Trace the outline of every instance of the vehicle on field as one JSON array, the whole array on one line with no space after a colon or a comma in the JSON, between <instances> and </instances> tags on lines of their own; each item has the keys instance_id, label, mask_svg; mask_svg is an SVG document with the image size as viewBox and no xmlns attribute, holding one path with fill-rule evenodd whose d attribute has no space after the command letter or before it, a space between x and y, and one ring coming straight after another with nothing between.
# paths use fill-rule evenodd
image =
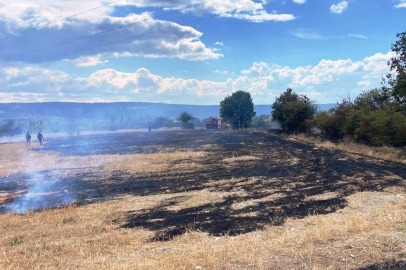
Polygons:
<instances>
[{"instance_id":1,"label":"vehicle on field","mask_svg":"<svg viewBox=\"0 0 406 270\"><path fill-rule=\"evenodd\" d=\"M206 119L205 124L206 128L209 129L218 129L225 130L229 129L229 126L227 122L219 118L211 117L210 117Z\"/></svg>"}]
</instances>

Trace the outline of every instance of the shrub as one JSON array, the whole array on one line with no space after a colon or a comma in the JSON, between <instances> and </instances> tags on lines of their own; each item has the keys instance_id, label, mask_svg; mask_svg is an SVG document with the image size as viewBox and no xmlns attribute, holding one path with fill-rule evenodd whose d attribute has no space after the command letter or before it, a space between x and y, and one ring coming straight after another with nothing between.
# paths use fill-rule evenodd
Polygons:
<instances>
[{"instance_id":1,"label":"shrub","mask_svg":"<svg viewBox=\"0 0 406 270\"><path fill-rule=\"evenodd\" d=\"M342 125L340 123L338 118L335 114L331 114L327 112L320 112L309 122L310 126L315 127L319 129L322 135L332 140L336 140L341 139L344 137L344 133L342 129Z\"/></svg>"},{"instance_id":2,"label":"shrub","mask_svg":"<svg viewBox=\"0 0 406 270\"><path fill-rule=\"evenodd\" d=\"M373 111L368 110L364 110L358 113L357 112L354 119L358 119L358 123L355 120L352 128L355 128L354 133L354 141L375 145L387 144L386 133L386 121L388 117L387 112L383 110Z\"/></svg>"},{"instance_id":3,"label":"shrub","mask_svg":"<svg viewBox=\"0 0 406 270\"><path fill-rule=\"evenodd\" d=\"M396 112L389 117L386 122L386 132L388 137L389 143L390 144L396 146L402 146L406 145L406 117L403 113Z\"/></svg>"},{"instance_id":4,"label":"shrub","mask_svg":"<svg viewBox=\"0 0 406 270\"><path fill-rule=\"evenodd\" d=\"M353 135L354 141L375 145L385 145L402 146L406 145L406 115L399 112L392 113L382 109L373 111L365 109L364 110L355 112L349 119L346 126L347 134Z\"/></svg>"},{"instance_id":5,"label":"shrub","mask_svg":"<svg viewBox=\"0 0 406 270\"><path fill-rule=\"evenodd\" d=\"M315 114L317 110L316 105L305 96L294 93L292 89L288 88L285 92L280 95L273 104L273 110L272 115L274 119L278 121L281 125L283 130L291 132L306 132L308 127L306 123L308 120L312 119Z\"/></svg>"}]
</instances>

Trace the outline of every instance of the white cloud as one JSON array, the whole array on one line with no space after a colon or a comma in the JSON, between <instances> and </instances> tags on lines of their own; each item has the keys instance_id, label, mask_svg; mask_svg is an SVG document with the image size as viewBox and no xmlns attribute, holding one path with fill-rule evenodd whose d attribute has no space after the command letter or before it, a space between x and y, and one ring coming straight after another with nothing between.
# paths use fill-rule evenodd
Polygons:
<instances>
[{"instance_id":1,"label":"white cloud","mask_svg":"<svg viewBox=\"0 0 406 270\"><path fill-rule=\"evenodd\" d=\"M308 29L299 29L297 30L291 33L291 34L299 38L309 40L321 40L325 39L325 37L318 33Z\"/></svg>"},{"instance_id":2,"label":"white cloud","mask_svg":"<svg viewBox=\"0 0 406 270\"><path fill-rule=\"evenodd\" d=\"M406 8L406 0L399 0L399 2L396 6L395 4L395 8Z\"/></svg>"},{"instance_id":3,"label":"white cloud","mask_svg":"<svg viewBox=\"0 0 406 270\"><path fill-rule=\"evenodd\" d=\"M227 70L221 71L223 70L215 70L214 72L216 73L225 75L229 73L228 72Z\"/></svg>"},{"instance_id":4,"label":"white cloud","mask_svg":"<svg viewBox=\"0 0 406 270\"><path fill-rule=\"evenodd\" d=\"M306 3L306 0L293 0L294 3L298 4L302 4Z\"/></svg>"},{"instance_id":5,"label":"white cloud","mask_svg":"<svg viewBox=\"0 0 406 270\"><path fill-rule=\"evenodd\" d=\"M243 19L258 23L266 21L280 21L284 22L294 20L295 16L291 14L275 14L277 13L271 14L268 13L264 10L258 10L260 11L256 11L249 13L238 13L231 15L224 15L224 17L232 17L240 19Z\"/></svg>"},{"instance_id":6,"label":"white cloud","mask_svg":"<svg viewBox=\"0 0 406 270\"><path fill-rule=\"evenodd\" d=\"M360 81L356 84L359 86L363 86L368 87L372 84L371 83L370 81Z\"/></svg>"},{"instance_id":7,"label":"white cloud","mask_svg":"<svg viewBox=\"0 0 406 270\"><path fill-rule=\"evenodd\" d=\"M348 37L355 38L363 39L367 39L368 38L364 35L358 34L348 34Z\"/></svg>"},{"instance_id":8,"label":"white cloud","mask_svg":"<svg viewBox=\"0 0 406 270\"><path fill-rule=\"evenodd\" d=\"M223 43L224 42L220 42L218 41L214 43L214 45L221 46L221 47L225 47Z\"/></svg>"},{"instance_id":9,"label":"white cloud","mask_svg":"<svg viewBox=\"0 0 406 270\"><path fill-rule=\"evenodd\" d=\"M68 60L68 62L72 63L77 67L89 67L96 66L101 64L105 64L109 62L108 60L104 60L100 59L103 57L100 55L95 55L97 56L93 56L81 57L74 60Z\"/></svg>"},{"instance_id":10,"label":"white cloud","mask_svg":"<svg viewBox=\"0 0 406 270\"><path fill-rule=\"evenodd\" d=\"M137 56L157 58L161 57L174 58L178 58L186 60L198 60L217 59L223 56L208 47L199 39L204 34L189 26L183 26L175 23L153 19L150 13L137 14L131 14L126 17L120 17L103 16L99 18L97 22L83 21L67 21L63 23L58 27L51 27L42 29L36 32L37 38L30 40L30 48L42 48L50 45L57 44L67 39L67 37L80 37L114 28L122 27L129 24L133 25L114 32L96 36L40 52L20 57L15 58L15 60L22 60L26 62L40 62L52 57L57 57L51 60L58 60L62 58L74 59L82 57L96 57L98 54L106 57L109 55L124 56ZM25 38L19 39L9 39L1 41L3 46L0 55L2 59L12 56L21 54L27 51L27 46ZM86 50L73 54L69 54L74 51L100 46L103 44L111 44L90 50ZM62 57L56 58L61 55ZM117 42L121 40L125 41Z\"/></svg>"},{"instance_id":11,"label":"white cloud","mask_svg":"<svg viewBox=\"0 0 406 270\"><path fill-rule=\"evenodd\" d=\"M343 1L337 4L332 5L330 9L332 13L339 14L343 13L348 7L348 3L347 1Z\"/></svg>"},{"instance_id":12,"label":"white cloud","mask_svg":"<svg viewBox=\"0 0 406 270\"><path fill-rule=\"evenodd\" d=\"M12 5L4 5L0 10L0 38L5 37L29 30L33 27L44 26L35 32L36 39L30 39L30 46L27 50L27 40L25 35L12 39L2 40L2 50L0 50L0 58L5 59L25 53L29 51L50 46L81 37L105 31L111 29L122 28L116 31L96 36L35 53L18 57L12 60L36 63L52 57L54 61L66 58L71 60L78 58L77 63L81 62L84 58L89 57L93 60L80 65L95 65L100 63L94 61L96 56L100 55L105 58L110 54L118 56L136 56L157 58L162 57L178 58L186 60L200 60L217 59L223 56L215 49L209 48L200 40L202 33L189 26L184 26L167 21L154 19L151 13L146 12L142 14L130 14L125 17L113 17L114 11L119 6L154 7L173 9L191 7L187 9L182 9L181 12L200 16L207 13L216 14L224 18L230 17L254 22L273 21L287 21L294 20L295 16L291 14L279 14L275 11L268 13L265 8L266 1L258 2L251 0L215 0L207 2L203 5L197 5L201 0L125 0L87 12L75 17L49 24L47 24L65 17L98 7L110 3L106 0L81 0L79 6L76 0L57 1L51 0L15 0ZM124 39L128 40L91 50L86 49ZM84 50L75 54L69 54L82 49ZM66 55L59 59L58 55ZM130 24L130 27L122 27ZM27 34L28 39L31 34Z\"/></svg>"},{"instance_id":13,"label":"white cloud","mask_svg":"<svg viewBox=\"0 0 406 270\"><path fill-rule=\"evenodd\" d=\"M48 94L61 89L65 86L70 84L71 78L70 80L69 75L61 71L47 69L36 66L22 66L24 67L15 66L13 67L6 67L0 68L0 93L13 93L17 95L20 93L26 93L37 94L43 96L47 96Z\"/></svg>"},{"instance_id":14,"label":"white cloud","mask_svg":"<svg viewBox=\"0 0 406 270\"><path fill-rule=\"evenodd\" d=\"M214 0L201 4L202 0L123 0L80 15L74 18L74 20L84 20L93 22L98 21L99 18L106 15L111 15L118 6L130 6L146 8L151 7L170 9L182 9L181 12L186 13L192 13L197 15L208 14L218 14L223 17L231 17L249 20L250 21L264 21L269 20L273 21L286 20L284 16L289 14L282 14L282 16L267 16L267 12L264 7L267 1L257 2L250 0ZM27 0L14 0L12 5L4 5L0 10L0 17L9 23L10 30L15 31L24 26L36 26L45 24L62 18L111 3L111 1L103 0L80 0L80 6L77 0L56 1L52 0L39 0L35 1ZM228 14L222 14L233 10L237 10ZM304 0L295 0L295 2L301 2ZM259 13L262 17L258 18ZM63 22L58 23L60 26Z\"/></svg>"},{"instance_id":15,"label":"white cloud","mask_svg":"<svg viewBox=\"0 0 406 270\"><path fill-rule=\"evenodd\" d=\"M276 14L276 12L271 14L266 11L264 6L269 1L256 2L249 0L214 0L201 5L199 5L194 8L183 11L182 12L195 14L196 15L201 15L207 13L218 14L222 17L234 18L247 20L253 22L276 21L287 21L294 20L295 16L291 14ZM171 0L161 1L144 0L146 1L136 1L137 5L143 5L140 3L144 2L145 6L149 6L152 5L161 7L166 5L171 8L177 7L180 5L197 4L202 2L199 0L195 0L191 1L181 0L169 1ZM224 13L235 9L236 11L224 14ZM302 0L294 0L297 1L304 1Z\"/></svg>"},{"instance_id":16,"label":"white cloud","mask_svg":"<svg viewBox=\"0 0 406 270\"><path fill-rule=\"evenodd\" d=\"M163 77L153 73L143 67L133 72L123 72L113 69L102 69L88 76L74 77L61 71L45 69L35 65L21 66L0 66L0 96L5 101L24 101L28 102L43 101L142 101L156 102L161 101L174 100L178 103L211 104L216 104L228 94L238 90L245 90L251 93L256 103L261 104L268 104L273 102L274 98L287 88L292 87L295 91L309 95L318 102L325 103L335 102L339 97L345 96L349 93L356 95L367 88L380 87L381 77L388 72L387 61L395 55L391 52L386 54L379 53L359 61L345 60L323 60L315 66L302 66L294 68L261 62L255 63L249 68L241 71L242 75L234 79L230 78L223 81L218 81Z\"/></svg>"},{"instance_id":17,"label":"white cloud","mask_svg":"<svg viewBox=\"0 0 406 270\"><path fill-rule=\"evenodd\" d=\"M276 67L280 67L281 66L273 65L275 66L270 66L266 63L262 62L259 63L255 62L251 68L244 70L241 71L242 74L247 75L251 75L255 77L262 77L270 75L272 68Z\"/></svg>"}]
</instances>

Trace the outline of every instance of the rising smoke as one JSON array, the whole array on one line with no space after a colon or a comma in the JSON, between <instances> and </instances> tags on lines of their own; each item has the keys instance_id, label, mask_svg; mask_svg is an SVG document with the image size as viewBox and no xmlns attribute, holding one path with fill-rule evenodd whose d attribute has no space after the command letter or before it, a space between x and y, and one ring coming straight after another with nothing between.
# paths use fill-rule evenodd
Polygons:
<instances>
[{"instance_id":1,"label":"rising smoke","mask_svg":"<svg viewBox=\"0 0 406 270\"><path fill-rule=\"evenodd\" d=\"M24 213L28 211L33 211L42 209L51 208L72 204L77 200L77 190L73 186L69 186L67 181L60 177L60 170L38 171L38 163L43 162L40 160L35 160L33 156L25 156L20 162L21 170L26 172L23 176L22 180L26 182L27 190L18 197L12 202L5 207L5 212Z\"/></svg>"}]
</instances>

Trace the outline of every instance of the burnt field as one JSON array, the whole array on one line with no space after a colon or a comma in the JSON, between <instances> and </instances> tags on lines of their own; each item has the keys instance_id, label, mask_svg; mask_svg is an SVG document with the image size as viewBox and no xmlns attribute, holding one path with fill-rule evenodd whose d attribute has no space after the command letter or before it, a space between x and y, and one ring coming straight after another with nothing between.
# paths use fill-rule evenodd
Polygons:
<instances>
[{"instance_id":1,"label":"burnt field","mask_svg":"<svg viewBox=\"0 0 406 270\"><path fill-rule=\"evenodd\" d=\"M148 133L109 134L55 139L46 143L42 148L35 146L28 150L20 151L19 164L9 164L0 178L0 211L4 214L12 212L22 213L28 210L35 210L30 215L40 215L45 209L56 208L74 203L78 208L95 207L100 204L126 202L126 206L120 208L117 215L111 215L108 222L117 230L144 230L149 232L146 243L168 243L192 230L213 237L234 237L266 230L270 227L281 228L291 220L301 220L313 216L322 217L341 212L351 206L351 196L376 192L393 196L388 202L396 204L398 200L397 194L405 194L406 167L402 164L377 158L324 149L267 132L245 131L218 131L196 130L192 131L171 131ZM374 259L364 255L362 261L353 260L350 266L365 266L367 262L374 263L394 257L384 252ZM319 253L312 263L326 267L335 261L335 254ZM299 254L286 257L284 266L291 265L292 269L302 269L303 263L294 258ZM139 208L136 201L143 202L153 199L154 204ZM371 206L386 201L379 197L370 201ZM403 252L403 241L396 244L397 253ZM337 253L337 260L349 255L343 251ZM320 264L321 258L331 260ZM342 262L336 264L336 269L343 266ZM282 267L268 269L289 269ZM258 269L245 267L237 269ZM357 209L361 214L365 210Z\"/></svg>"},{"instance_id":2,"label":"burnt field","mask_svg":"<svg viewBox=\"0 0 406 270\"><path fill-rule=\"evenodd\" d=\"M36 172L34 176L22 174L9 175L0 179L0 190L23 195L30 183L26 179L40 180L50 183L48 192L58 197L58 192L75 192L74 196L80 205L90 200L103 200L124 195L153 195L163 193L178 193L205 189L209 183L214 190L230 192L237 188L246 191L248 196L235 198L231 197L221 204L199 209L191 209L189 213L178 213L186 224L199 216L190 214L203 212L201 227L205 228L205 220L212 220L216 216L222 216L225 220L217 220L219 224L212 224L207 230L215 234L230 233L236 234L255 229L263 222L268 222L277 216L281 222L286 217L302 217L312 213L324 214L345 207L345 197L355 192L366 191L381 191L387 188L405 188L406 168L398 163L354 155L350 156L343 153L316 148L313 146L285 139L279 136L262 132L217 132L202 130L195 131L176 131L152 133L112 134L63 138L51 141L41 148L34 148L30 151L55 152L60 156L80 156L142 154L183 151L204 151L208 154L199 161L201 168L188 172L183 171L175 172L169 170L165 172L132 173L119 170L106 172L101 169L90 172L87 167L76 169L68 168ZM268 203L262 203L243 211L231 211L230 205L253 199L258 200L271 195L278 195L279 199ZM247 211L252 212L260 211L259 219L232 219L231 216ZM314 202L305 199L312 196L322 195L327 193L336 195L328 199ZM157 211L145 214L166 217L168 213ZM168 222L176 224L176 217L169 217ZM154 226L163 228L169 224L154 224ZM239 179L228 183L223 181L227 179ZM44 160L39 159L35 161L40 165ZM7 207L7 203L2 205L3 211ZM128 226L135 225L130 222ZM61 185L65 190L60 190Z\"/></svg>"}]
</instances>

